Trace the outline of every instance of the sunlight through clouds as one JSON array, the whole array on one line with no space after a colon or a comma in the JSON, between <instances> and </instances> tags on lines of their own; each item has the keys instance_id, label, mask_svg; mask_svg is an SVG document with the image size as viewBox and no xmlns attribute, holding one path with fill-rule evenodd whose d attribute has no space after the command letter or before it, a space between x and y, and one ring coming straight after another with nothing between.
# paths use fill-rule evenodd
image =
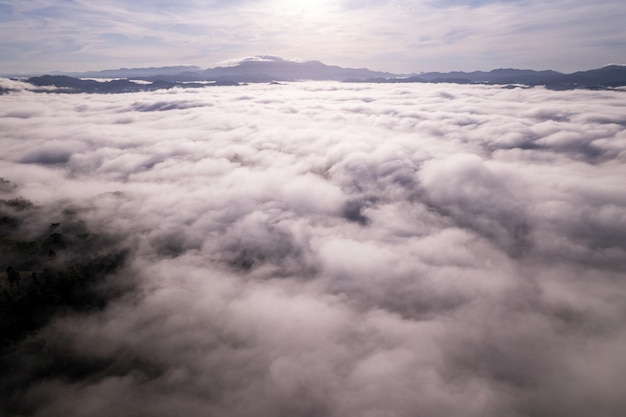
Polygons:
<instances>
[{"instance_id":1,"label":"sunlight through clouds","mask_svg":"<svg viewBox=\"0 0 626 417\"><path fill-rule=\"evenodd\" d=\"M568 2L506 1L458 2L359 1L347 0L342 2L265 0L260 2L244 1L121 2L112 0L95 3L82 1L64 2L36 0L27 2L5 1L1 9L3 22L0 32L1 63L4 72L68 70L90 70L119 67L191 64L207 67L234 57L267 54L283 56L298 56L305 60L319 60L331 64L400 73L427 71L480 70L508 67L573 71L600 67L624 56L623 27L626 12L618 0L608 0L592 3L577 0Z\"/></svg>"},{"instance_id":2,"label":"sunlight through clouds","mask_svg":"<svg viewBox=\"0 0 626 417\"><path fill-rule=\"evenodd\" d=\"M292 1L276 0L271 3L275 13L289 15L298 15L305 19L314 19L323 18L326 14L332 10L332 2L322 0L318 1L310 0L298 0Z\"/></svg>"}]
</instances>

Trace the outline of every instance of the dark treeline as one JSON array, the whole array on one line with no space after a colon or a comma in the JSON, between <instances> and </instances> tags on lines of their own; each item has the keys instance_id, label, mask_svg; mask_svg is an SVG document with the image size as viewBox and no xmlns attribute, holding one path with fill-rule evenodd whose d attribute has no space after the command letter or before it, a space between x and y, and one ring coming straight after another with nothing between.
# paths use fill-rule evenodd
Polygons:
<instances>
[{"instance_id":1,"label":"dark treeline","mask_svg":"<svg viewBox=\"0 0 626 417\"><path fill-rule=\"evenodd\" d=\"M166 89L170 89L174 87L189 88L197 88L210 86L233 85L239 85L239 83L226 80L216 81L210 84L196 83L183 83L172 81L166 81L159 79L153 80L148 84L144 84L125 79L119 79L107 81L98 81L86 79L82 79L61 75L46 75L42 76L29 78L27 82L37 87L55 87L59 90L41 90L45 92L68 93L98 93L109 94L130 93L144 91L153 91Z\"/></svg>"},{"instance_id":2,"label":"dark treeline","mask_svg":"<svg viewBox=\"0 0 626 417\"><path fill-rule=\"evenodd\" d=\"M28 406L20 401L21 394L32 382L64 372L75 372L77 367L58 360L59 354L50 348L51 342L41 330L55 319L69 315L84 314L102 310L110 301L119 297L132 287L132 282L121 282L109 279L124 266L129 253L118 240L107 234L93 232L78 216L78 211L70 207L50 208L38 207L26 199L18 198L0 199L0 298L0 389L3 398L0 402L0 415L29 415ZM10 187L10 183L3 179L2 184L5 188Z\"/></svg>"}]
</instances>

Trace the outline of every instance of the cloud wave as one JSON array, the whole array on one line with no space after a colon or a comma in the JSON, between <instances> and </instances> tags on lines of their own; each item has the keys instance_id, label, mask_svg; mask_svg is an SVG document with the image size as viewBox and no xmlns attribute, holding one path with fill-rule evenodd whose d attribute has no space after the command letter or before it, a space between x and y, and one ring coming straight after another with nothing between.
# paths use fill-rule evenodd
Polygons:
<instances>
[{"instance_id":1,"label":"cloud wave","mask_svg":"<svg viewBox=\"0 0 626 417\"><path fill-rule=\"evenodd\" d=\"M3 200L20 196L50 210L70 205L90 229L106 231L130 248L128 263L113 279L137 284L101 310L59 316L19 345L46 343L38 358L20 355L23 384L12 389L0 406L9 413L38 416L207 416L564 416L619 415L625 413L623 347L626 340L625 282L626 260L626 125L623 118L623 91L549 91L542 88L515 89L470 85L360 85L332 83L296 83L106 95L48 95L19 91L0 96L1 170Z\"/></svg>"}]
</instances>

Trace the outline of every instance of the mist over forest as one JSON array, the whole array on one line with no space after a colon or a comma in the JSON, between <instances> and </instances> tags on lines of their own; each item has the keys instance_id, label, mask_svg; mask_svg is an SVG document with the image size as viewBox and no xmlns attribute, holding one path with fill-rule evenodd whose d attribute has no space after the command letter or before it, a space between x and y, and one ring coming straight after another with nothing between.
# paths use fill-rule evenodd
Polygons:
<instances>
[{"instance_id":1,"label":"mist over forest","mask_svg":"<svg viewBox=\"0 0 626 417\"><path fill-rule=\"evenodd\" d=\"M149 91L123 94L46 94L20 81L0 79L0 208L0 415L11 417L197 416L454 417L563 417L616 416L626 414L626 361L626 120L624 91L567 90L452 84L362 84L310 82Z\"/></svg>"}]
</instances>

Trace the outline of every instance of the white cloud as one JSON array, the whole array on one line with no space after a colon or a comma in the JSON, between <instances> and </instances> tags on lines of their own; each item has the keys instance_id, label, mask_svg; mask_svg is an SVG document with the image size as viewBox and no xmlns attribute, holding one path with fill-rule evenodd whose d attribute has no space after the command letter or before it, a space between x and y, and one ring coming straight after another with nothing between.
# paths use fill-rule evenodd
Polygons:
<instances>
[{"instance_id":1,"label":"white cloud","mask_svg":"<svg viewBox=\"0 0 626 417\"><path fill-rule=\"evenodd\" d=\"M93 372L28 380L28 390L13 391L13 400L29 404L31 415L261 415L397 416L618 415L626 409L622 391L624 369L621 350L625 340L623 301L626 251L625 131L622 91L551 91L541 88L509 90L491 86L435 85L363 85L332 83L295 83L110 95L9 93L0 97L0 175L18 186L9 196L20 195L51 211L58 205L71 205L90 226L120 237L132 248L132 261L115 279L135 279L138 287L100 312L60 317L42 331L52 350L78 368L93 366Z\"/></svg>"}]
</instances>

